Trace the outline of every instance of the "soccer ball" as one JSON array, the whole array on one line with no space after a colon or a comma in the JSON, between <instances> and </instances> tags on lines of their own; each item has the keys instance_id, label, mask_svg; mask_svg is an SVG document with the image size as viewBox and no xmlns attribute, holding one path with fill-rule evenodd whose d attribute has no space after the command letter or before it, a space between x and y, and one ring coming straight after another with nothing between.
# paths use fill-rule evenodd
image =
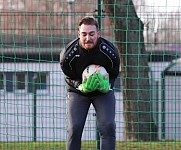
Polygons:
<instances>
[{"instance_id":1,"label":"soccer ball","mask_svg":"<svg viewBox=\"0 0 181 150\"><path fill-rule=\"evenodd\" d=\"M109 77L109 75L104 67L99 65L92 64L92 65L87 66L84 70L82 74L82 81L86 81L89 77L90 76L94 74L95 73L100 72L104 79L105 78Z\"/></svg>"}]
</instances>

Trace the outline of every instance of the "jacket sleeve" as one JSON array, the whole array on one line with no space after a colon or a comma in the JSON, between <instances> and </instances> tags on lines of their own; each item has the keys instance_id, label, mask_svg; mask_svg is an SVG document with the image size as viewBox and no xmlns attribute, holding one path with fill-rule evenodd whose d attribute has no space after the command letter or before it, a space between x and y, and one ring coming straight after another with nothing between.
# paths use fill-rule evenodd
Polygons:
<instances>
[{"instance_id":1,"label":"jacket sleeve","mask_svg":"<svg viewBox=\"0 0 181 150\"><path fill-rule=\"evenodd\" d=\"M72 65L73 60L77 57L76 53L77 53L76 43L77 39L69 43L65 49L60 52L60 65L62 70L65 75L72 79L76 79L76 75L72 67L73 67L73 63Z\"/></svg>"},{"instance_id":2,"label":"jacket sleeve","mask_svg":"<svg viewBox=\"0 0 181 150\"><path fill-rule=\"evenodd\" d=\"M61 51L60 56L60 65L63 72L65 76L65 80L67 84L75 88L79 88L78 87L81 83L80 79L77 79L76 73L75 72L73 68L73 66L74 66L72 62L77 56L77 44L76 44L78 39L75 39L75 40L69 43L65 49Z\"/></svg>"},{"instance_id":3,"label":"jacket sleeve","mask_svg":"<svg viewBox=\"0 0 181 150\"><path fill-rule=\"evenodd\" d=\"M110 79L112 86L114 85L114 81L117 77L119 73L120 65L120 57L118 49L110 42L102 38L102 40L99 46L100 52L101 50L103 54L104 53L110 61L111 65L111 67L107 68L109 70L107 70L109 74Z\"/></svg>"},{"instance_id":4,"label":"jacket sleeve","mask_svg":"<svg viewBox=\"0 0 181 150\"><path fill-rule=\"evenodd\" d=\"M65 80L67 84L74 87L74 88L78 88L78 87L81 83L81 81L79 80L72 80L70 77L66 76L65 75Z\"/></svg>"}]
</instances>

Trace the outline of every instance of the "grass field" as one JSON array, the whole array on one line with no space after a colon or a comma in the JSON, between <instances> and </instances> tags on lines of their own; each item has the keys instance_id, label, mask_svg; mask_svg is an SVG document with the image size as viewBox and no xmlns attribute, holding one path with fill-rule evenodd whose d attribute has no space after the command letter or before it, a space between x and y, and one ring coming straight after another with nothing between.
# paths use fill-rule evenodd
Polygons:
<instances>
[{"instance_id":1,"label":"grass field","mask_svg":"<svg viewBox=\"0 0 181 150\"><path fill-rule=\"evenodd\" d=\"M122 141L116 143L116 150L181 150L181 141L168 141L150 142L122 142ZM65 145L67 144L64 142L10 142L6 143L2 142L0 144L0 150L66 150ZM82 142L82 150L97 150L96 143L97 142L93 142L87 141L89 142Z\"/></svg>"}]
</instances>

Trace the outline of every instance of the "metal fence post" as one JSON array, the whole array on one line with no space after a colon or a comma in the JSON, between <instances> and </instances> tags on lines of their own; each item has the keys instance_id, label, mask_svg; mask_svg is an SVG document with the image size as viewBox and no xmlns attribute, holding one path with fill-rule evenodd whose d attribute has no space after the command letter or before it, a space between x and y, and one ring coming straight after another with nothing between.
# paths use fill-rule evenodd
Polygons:
<instances>
[{"instance_id":1,"label":"metal fence post","mask_svg":"<svg viewBox=\"0 0 181 150\"><path fill-rule=\"evenodd\" d=\"M162 79L161 77L161 83L162 81L161 86L161 95L162 97L161 102L162 100L161 104L162 102L161 106L161 111L162 113L161 122L162 120L161 124L162 122L161 129L161 133L162 131L161 135L161 139L165 139L165 71L163 71L161 75Z\"/></svg>"},{"instance_id":2,"label":"metal fence post","mask_svg":"<svg viewBox=\"0 0 181 150\"><path fill-rule=\"evenodd\" d=\"M37 136L36 135L37 131L36 130L37 126L36 121L37 123L37 114L36 110L37 104L36 105L37 93L36 94L37 86L37 75L36 73L33 77L33 141L36 142L37 140Z\"/></svg>"},{"instance_id":3,"label":"metal fence post","mask_svg":"<svg viewBox=\"0 0 181 150\"><path fill-rule=\"evenodd\" d=\"M98 0L98 16L99 30L101 30L102 24L102 9L101 0ZM97 125L98 125L97 120L96 113L94 114L96 118L96 136L97 146L97 150L100 150L100 137Z\"/></svg>"},{"instance_id":4,"label":"metal fence post","mask_svg":"<svg viewBox=\"0 0 181 150\"><path fill-rule=\"evenodd\" d=\"M94 114L92 115L96 117L96 142L97 150L100 150L100 137L98 129L97 125L98 126L97 120L96 113L92 113Z\"/></svg>"}]
</instances>

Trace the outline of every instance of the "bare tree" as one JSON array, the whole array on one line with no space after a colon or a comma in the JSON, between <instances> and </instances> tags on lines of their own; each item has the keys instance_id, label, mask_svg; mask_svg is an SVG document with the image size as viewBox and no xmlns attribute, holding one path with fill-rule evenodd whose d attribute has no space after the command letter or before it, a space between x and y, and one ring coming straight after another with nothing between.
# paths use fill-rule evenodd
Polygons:
<instances>
[{"instance_id":1,"label":"bare tree","mask_svg":"<svg viewBox=\"0 0 181 150\"><path fill-rule=\"evenodd\" d=\"M121 66L123 81L123 85L124 89L123 90L124 116L125 122L124 139L134 141L152 141L157 140L157 127L156 127L152 116L151 105L151 95L149 81L149 77L148 56L145 51L144 43L143 30L143 25L141 21L137 16L132 0L117 0L115 6L114 1L110 0L103 0L106 11L107 11L111 21L115 28L115 40L121 55Z\"/></svg>"}]
</instances>

